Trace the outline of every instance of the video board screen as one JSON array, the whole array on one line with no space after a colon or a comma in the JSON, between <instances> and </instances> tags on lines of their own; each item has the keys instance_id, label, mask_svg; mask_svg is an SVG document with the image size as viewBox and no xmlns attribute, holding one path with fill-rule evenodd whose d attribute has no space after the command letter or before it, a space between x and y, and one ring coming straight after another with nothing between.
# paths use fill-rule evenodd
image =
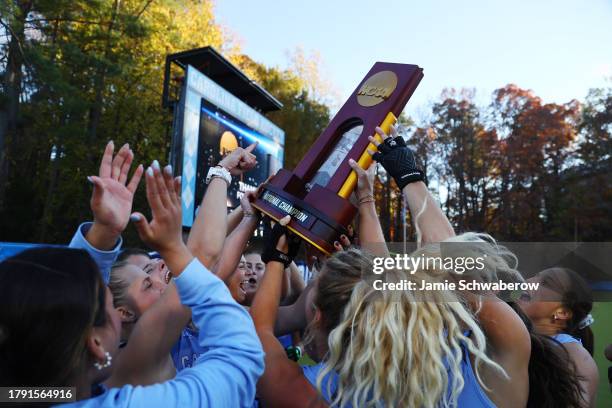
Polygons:
<instances>
[{"instance_id":1,"label":"video board screen","mask_svg":"<svg viewBox=\"0 0 612 408\"><path fill-rule=\"evenodd\" d=\"M234 208L238 205L244 193L253 190L270 175L275 173L282 166L276 151L281 148L269 138L255 131L236 118L203 99L201 109L196 184L196 203L200 203L204 195L207 186L205 182L206 176L210 167L214 166L227 154L238 147L245 148L255 142L259 142L253 153L257 159L258 164L254 169L240 176L234 178L228 190L228 207Z\"/></svg>"},{"instance_id":2,"label":"video board screen","mask_svg":"<svg viewBox=\"0 0 612 408\"><path fill-rule=\"evenodd\" d=\"M191 227L206 190L205 178L210 167L216 165L224 155L237 147L246 147L257 140L258 144L254 152L257 158L258 164L256 168L239 177L234 177L228 192L227 206L233 208L239 205L240 199L245 192L254 189L268 177L282 167L284 150L284 132L264 116L224 89L192 66L187 66L187 72L178 106L175 111L172 147L172 163L182 174L182 185L183 227Z\"/></svg>"}]
</instances>

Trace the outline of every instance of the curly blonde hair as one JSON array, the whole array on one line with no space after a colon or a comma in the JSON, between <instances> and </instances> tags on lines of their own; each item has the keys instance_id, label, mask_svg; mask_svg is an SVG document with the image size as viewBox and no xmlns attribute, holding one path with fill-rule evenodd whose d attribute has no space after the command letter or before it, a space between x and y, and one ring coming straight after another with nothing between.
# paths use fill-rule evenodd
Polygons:
<instances>
[{"instance_id":1,"label":"curly blonde hair","mask_svg":"<svg viewBox=\"0 0 612 408\"><path fill-rule=\"evenodd\" d=\"M481 385L487 389L480 376L482 365L488 366L507 377L503 369L486 355L486 338L475 317L464 299L450 291L415 292L408 290L375 290L367 276L371 276L373 264L372 257L358 249L350 249L336 254L327 260L318 279L318 289L314 304L322 313L321 327L328 335L328 351L323 368L317 378L316 386L321 393L325 386L330 396L331 380L323 381L329 373L338 373L337 387L330 403L334 406L401 406L420 407L455 406L464 384L461 366L464 344L474 357L476 375ZM404 280L419 280L439 281L449 271L417 271L413 275L401 269L386 271L385 282L400 282ZM489 263L510 276L519 275L497 255L497 249L489 247ZM423 253L439 253L440 247L424 246L411 256ZM484 241L480 235L469 235L452 239L456 241ZM484 280L493 278L487 275Z\"/></svg>"}]
</instances>

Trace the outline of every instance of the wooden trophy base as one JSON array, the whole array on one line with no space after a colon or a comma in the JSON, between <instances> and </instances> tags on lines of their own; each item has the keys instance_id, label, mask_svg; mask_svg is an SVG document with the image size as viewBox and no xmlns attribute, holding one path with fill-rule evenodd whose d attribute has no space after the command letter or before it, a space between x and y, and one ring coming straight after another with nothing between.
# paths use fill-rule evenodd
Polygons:
<instances>
[{"instance_id":1,"label":"wooden trophy base","mask_svg":"<svg viewBox=\"0 0 612 408\"><path fill-rule=\"evenodd\" d=\"M316 184L306 193L305 184L292 173L282 168L274 178L274 186L270 183L265 186L253 206L277 222L288 214L293 218L287 228L324 253L329 255L334 251L333 242L339 240L341 234L348 235L347 227L353 219L358 209L347 200L341 197L335 192Z\"/></svg>"}]
</instances>

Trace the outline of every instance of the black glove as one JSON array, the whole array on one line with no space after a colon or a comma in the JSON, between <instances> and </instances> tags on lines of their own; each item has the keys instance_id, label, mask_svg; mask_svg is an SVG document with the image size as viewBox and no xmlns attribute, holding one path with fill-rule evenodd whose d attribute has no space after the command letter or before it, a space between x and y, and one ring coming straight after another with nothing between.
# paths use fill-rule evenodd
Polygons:
<instances>
[{"instance_id":1,"label":"black glove","mask_svg":"<svg viewBox=\"0 0 612 408\"><path fill-rule=\"evenodd\" d=\"M262 260L266 264L271 261L277 261L283 263L286 269L293 260L299 251L300 239L295 235L288 232L286 227L281 225L280 223L276 223L265 240L267 243L265 248L261 256ZM284 253L276 249L279 239L284 235L286 235L288 240L288 253Z\"/></svg>"},{"instance_id":2,"label":"black glove","mask_svg":"<svg viewBox=\"0 0 612 408\"><path fill-rule=\"evenodd\" d=\"M400 189L402 189L409 183L420 181L425 181L425 173L417 167L413 153L406 144L403 138L398 136L394 138L390 137L386 139L378 147L378 151L373 155L373 159L380 163L384 167L388 174L392 176Z\"/></svg>"}]
</instances>

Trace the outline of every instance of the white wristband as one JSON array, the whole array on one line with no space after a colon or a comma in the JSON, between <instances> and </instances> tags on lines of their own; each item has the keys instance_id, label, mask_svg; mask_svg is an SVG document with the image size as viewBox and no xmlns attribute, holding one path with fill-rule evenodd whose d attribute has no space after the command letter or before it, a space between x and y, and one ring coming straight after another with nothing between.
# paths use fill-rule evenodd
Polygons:
<instances>
[{"instance_id":1,"label":"white wristband","mask_svg":"<svg viewBox=\"0 0 612 408\"><path fill-rule=\"evenodd\" d=\"M215 167L211 167L208 172L206 179L206 184L209 184L211 180L215 177L217 177L221 178L226 182L228 186L231 184L232 179L231 175L229 171L223 167L219 166Z\"/></svg>"}]
</instances>

